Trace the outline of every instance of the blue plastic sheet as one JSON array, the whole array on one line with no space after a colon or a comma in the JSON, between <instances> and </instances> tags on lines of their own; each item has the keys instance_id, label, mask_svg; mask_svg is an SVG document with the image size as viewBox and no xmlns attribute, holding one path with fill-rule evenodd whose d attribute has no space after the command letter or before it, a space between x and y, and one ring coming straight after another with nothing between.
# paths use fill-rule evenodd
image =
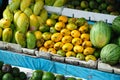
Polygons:
<instances>
[{"instance_id":1,"label":"blue plastic sheet","mask_svg":"<svg viewBox=\"0 0 120 80\"><path fill-rule=\"evenodd\" d=\"M0 50L0 61L4 61L4 63L6 63L10 64L14 66L18 66L28 68L35 70L40 69L46 71L54 72L54 73L67 75L72 76L83 78L89 80L120 80L120 75L116 74L109 73L96 70L82 67L78 66L71 65L69 64L61 63L45 59L41 58L34 58L30 56L28 56L18 53L8 51Z\"/></svg>"}]
</instances>

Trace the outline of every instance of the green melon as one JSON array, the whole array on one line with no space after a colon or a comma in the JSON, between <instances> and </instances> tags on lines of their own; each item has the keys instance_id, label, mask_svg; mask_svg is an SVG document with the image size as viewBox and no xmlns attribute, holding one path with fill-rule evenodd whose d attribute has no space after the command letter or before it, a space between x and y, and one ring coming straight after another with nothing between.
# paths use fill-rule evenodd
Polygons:
<instances>
[{"instance_id":1,"label":"green melon","mask_svg":"<svg viewBox=\"0 0 120 80\"><path fill-rule=\"evenodd\" d=\"M120 47L118 45L114 44L110 43L112 44L108 44L101 49L100 57L102 62L105 63L112 65L114 65L118 63L120 58Z\"/></svg>"},{"instance_id":2,"label":"green melon","mask_svg":"<svg viewBox=\"0 0 120 80\"><path fill-rule=\"evenodd\" d=\"M93 26L90 32L90 39L94 47L98 48L102 48L103 47L110 42L111 36L111 29L110 25L106 23L103 21L99 21L94 24L93 25Z\"/></svg>"},{"instance_id":3,"label":"green melon","mask_svg":"<svg viewBox=\"0 0 120 80\"><path fill-rule=\"evenodd\" d=\"M120 16L118 16L113 20L112 24L112 28L115 33L120 34Z\"/></svg>"}]
</instances>

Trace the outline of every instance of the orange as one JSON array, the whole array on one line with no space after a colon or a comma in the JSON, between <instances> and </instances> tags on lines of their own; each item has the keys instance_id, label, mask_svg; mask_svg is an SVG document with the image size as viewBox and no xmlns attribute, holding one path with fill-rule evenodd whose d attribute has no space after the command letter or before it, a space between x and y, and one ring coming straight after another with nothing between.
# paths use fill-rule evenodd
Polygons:
<instances>
[{"instance_id":1,"label":"orange","mask_svg":"<svg viewBox=\"0 0 120 80\"><path fill-rule=\"evenodd\" d=\"M64 36L69 36L71 34L70 30L63 28L65 29L63 29L59 32Z\"/></svg>"},{"instance_id":2,"label":"orange","mask_svg":"<svg viewBox=\"0 0 120 80\"><path fill-rule=\"evenodd\" d=\"M73 46L74 45L78 45L82 44L82 39L80 38L73 38L72 41Z\"/></svg>"},{"instance_id":3,"label":"orange","mask_svg":"<svg viewBox=\"0 0 120 80\"><path fill-rule=\"evenodd\" d=\"M53 48L49 48L48 51L49 52L52 54L56 54L56 50Z\"/></svg>"},{"instance_id":4,"label":"orange","mask_svg":"<svg viewBox=\"0 0 120 80\"><path fill-rule=\"evenodd\" d=\"M39 47L43 46L44 42L44 39L42 38L36 41L36 46Z\"/></svg>"},{"instance_id":5,"label":"orange","mask_svg":"<svg viewBox=\"0 0 120 80\"><path fill-rule=\"evenodd\" d=\"M88 47L84 49L83 54L86 55L90 55L94 54L95 48L89 47Z\"/></svg>"},{"instance_id":6,"label":"orange","mask_svg":"<svg viewBox=\"0 0 120 80\"><path fill-rule=\"evenodd\" d=\"M61 22L57 22L55 25L55 29L58 31L63 30L61 29L65 28L65 23Z\"/></svg>"},{"instance_id":7,"label":"orange","mask_svg":"<svg viewBox=\"0 0 120 80\"><path fill-rule=\"evenodd\" d=\"M49 32L46 32L42 33L42 38L45 40L50 40L52 35L53 34Z\"/></svg>"},{"instance_id":8,"label":"orange","mask_svg":"<svg viewBox=\"0 0 120 80\"><path fill-rule=\"evenodd\" d=\"M46 42L45 40L44 47L48 48L52 48L54 46L54 42L50 40L47 40Z\"/></svg>"},{"instance_id":9,"label":"orange","mask_svg":"<svg viewBox=\"0 0 120 80\"><path fill-rule=\"evenodd\" d=\"M58 50L62 48L63 44L62 42L56 42L54 45L54 49Z\"/></svg>"},{"instance_id":10,"label":"orange","mask_svg":"<svg viewBox=\"0 0 120 80\"><path fill-rule=\"evenodd\" d=\"M46 20L46 24L49 26L54 26L56 22L56 21L57 20L53 19L50 18Z\"/></svg>"},{"instance_id":11,"label":"orange","mask_svg":"<svg viewBox=\"0 0 120 80\"><path fill-rule=\"evenodd\" d=\"M62 43L68 43L72 42L72 36L64 36L62 39Z\"/></svg>"},{"instance_id":12,"label":"orange","mask_svg":"<svg viewBox=\"0 0 120 80\"><path fill-rule=\"evenodd\" d=\"M82 33L84 34L81 34L81 39L85 41L85 40L89 41L90 39L90 34L86 33Z\"/></svg>"},{"instance_id":13,"label":"orange","mask_svg":"<svg viewBox=\"0 0 120 80\"><path fill-rule=\"evenodd\" d=\"M91 41L84 41L82 44L83 47L92 47L92 45Z\"/></svg>"},{"instance_id":14,"label":"orange","mask_svg":"<svg viewBox=\"0 0 120 80\"><path fill-rule=\"evenodd\" d=\"M42 32L40 31L35 31L34 33L37 40L41 39L42 37Z\"/></svg>"},{"instance_id":15,"label":"orange","mask_svg":"<svg viewBox=\"0 0 120 80\"><path fill-rule=\"evenodd\" d=\"M73 30L77 29L77 25L73 23L68 23L66 26L67 29L69 30Z\"/></svg>"},{"instance_id":16,"label":"orange","mask_svg":"<svg viewBox=\"0 0 120 80\"><path fill-rule=\"evenodd\" d=\"M71 51L73 48L73 44L71 43L65 43L62 48L63 51Z\"/></svg>"},{"instance_id":17,"label":"orange","mask_svg":"<svg viewBox=\"0 0 120 80\"><path fill-rule=\"evenodd\" d=\"M47 52L47 48L43 47L41 47L40 46L39 51L42 51Z\"/></svg>"},{"instance_id":18,"label":"orange","mask_svg":"<svg viewBox=\"0 0 120 80\"><path fill-rule=\"evenodd\" d=\"M83 46L77 45L75 45L73 49L74 52L78 53L82 53L84 49Z\"/></svg>"},{"instance_id":19,"label":"orange","mask_svg":"<svg viewBox=\"0 0 120 80\"><path fill-rule=\"evenodd\" d=\"M66 57L75 57L76 55L76 53L72 51L68 51L67 53L66 51Z\"/></svg>"},{"instance_id":20,"label":"orange","mask_svg":"<svg viewBox=\"0 0 120 80\"><path fill-rule=\"evenodd\" d=\"M79 36L81 35L80 32L78 30L72 30L71 32L71 36L75 38L81 37Z\"/></svg>"},{"instance_id":21,"label":"orange","mask_svg":"<svg viewBox=\"0 0 120 80\"><path fill-rule=\"evenodd\" d=\"M58 21L60 21L66 23L68 22L68 17L63 15L61 15L60 17L59 15Z\"/></svg>"},{"instance_id":22,"label":"orange","mask_svg":"<svg viewBox=\"0 0 120 80\"><path fill-rule=\"evenodd\" d=\"M62 38L63 37L62 34L57 32L58 33L54 33L51 37L51 40L55 42L59 42Z\"/></svg>"},{"instance_id":23,"label":"orange","mask_svg":"<svg viewBox=\"0 0 120 80\"><path fill-rule=\"evenodd\" d=\"M95 61L98 59L93 55L87 55L85 58L86 61L92 60Z\"/></svg>"}]
</instances>

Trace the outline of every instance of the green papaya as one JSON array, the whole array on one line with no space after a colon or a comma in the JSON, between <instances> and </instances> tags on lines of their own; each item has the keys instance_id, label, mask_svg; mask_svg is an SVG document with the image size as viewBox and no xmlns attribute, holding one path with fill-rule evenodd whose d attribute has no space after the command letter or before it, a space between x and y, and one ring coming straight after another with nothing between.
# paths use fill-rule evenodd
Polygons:
<instances>
[{"instance_id":1,"label":"green papaya","mask_svg":"<svg viewBox=\"0 0 120 80\"><path fill-rule=\"evenodd\" d=\"M28 29L29 25L29 19L25 13L21 13L18 18L17 21L17 27L16 25L17 29L18 30L22 32L22 33L26 33Z\"/></svg>"},{"instance_id":2,"label":"green papaya","mask_svg":"<svg viewBox=\"0 0 120 80\"><path fill-rule=\"evenodd\" d=\"M50 6L52 6L56 0L45 0L45 5Z\"/></svg>"},{"instance_id":3,"label":"green papaya","mask_svg":"<svg viewBox=\"0 0 120 80\"><path fill-rule=\"evenodd\" d=\"M19 9L21 0L12 0L12 1L9 5L9 7L10 11L14 12L15 10Z\"/></svg>"},{"instance_id":4,"label":"green papaya","mask_svg":"<svg viewBox=\"0 0 120 80\"><path fill-rule=\"evenodd\" d=\"M21 45L21 47L26 47L26 38L25 37L27 36L23 35L25 34L19 31L16 31L15 34L15 39L17 44Z\"/></svg>"},{"instance_id":5,"label":"green papaya","mask_svg":"<svg viewBox=\"0 0 120 80\"><path fill-rule=\"evenodd\" d=\"M64 5L66 2L66 0L56 0L53 5L55 7L60 7L64 6Z\"/></svg>"},{"instance_id":6,"label":"green papaya","mask_svg":"<svg viewBox=\"0 0 120 80\"><path fill-rule=\"evenodd\" d=\"M46 9L44 7L41 11L40 16L44 21L45 23L48 17L48 13Z\"/></svg>"},{"instance_id":7,"label":"green papaya","mask_svg":"<svg viewBox=\"0 0 120 80\"><path fill-rule=\"evenodd\" d=\"M23 11L19 10L15 12L14 15L14 23L16 27L17 25L17 20L20 15L22 12Z\"/></svg>"},{"instance_id":8,"label":"green papaya","mask_svg":"<svg viewBox=\"0 0 120 80\"><path fill-rule=\"evenodd\" d=\"M24 12L28 17L33 14L32 9L28 7L28 8L25 9Z\"/></svg>"},{"instance_id":9,"label":"green papaya","mask_svg":"<svg viewBox=\"0 0 120 80\"><path fill-rule=\"evenodd\" d=\"M36 15L35 14L31 14L33 15L30 15L30 29L31 31L35 31L38 30L39 26L40 26L39 21Z\"/></svg>"},{"instance_id":10,"label":"green papaya","mask_svg":"<svg viewBox=\"0 0 120 80\"><path fill-rule=\"evenodd\" d=\"M27 44L27 48L30 49L34 49L36 45L36 38L33 32L28 31L26 34Z\"/></svg>"},{"instance_id":11,"label":"green papaya","mask_svg":"<svg viewBox=\"0 0 120 80\"><path fill-rule=\"evenodd\" d=\"M35 2L35 3L34 7L33 12L35 15L39 15L41 10L42 10L44 6L44 2L42 0Z\"/></svg>"},{"instance_id":12,"label":"green papaya","mask_svg":"<svg viewBox=\"0 0 120 80\"><path fill-rule=\"evenodd\" d=\"M40 26L41 25L45 24L45 21L39 16L37 16Z\"/></svg>"},{"instance_id":13,"label":"green papaya","mask_svg":"<svg viewBox=\"0 0 120 80\"><path fill-rule=\"evenodd\" d=\"M5 42L10 42L12 38L12 29L10 28L5 28L3 31L2 36L2 40Z\"/></svg>"},{"instance_id":14,"label":"green papaya","mask_svg":"<svg viewBox=\"0 0 120 80\"><path fill-rule=\"evenodd\" d=\"M22 11L23 11L28 7L30 6L31 2L31 0L21 0L20 9Z\"/></svg>"},{"instance_id":15,"label":"green papaya","mask_svg":"<svg viewBox=\"0 0 120 80\"><path fill-rule=\"evenodd\" d=\"M3 12L3 18L8 19L12 22L13 20L13 14L10 10L8 6L7 6L5 10Z\"/></svg>"}]
</instances>

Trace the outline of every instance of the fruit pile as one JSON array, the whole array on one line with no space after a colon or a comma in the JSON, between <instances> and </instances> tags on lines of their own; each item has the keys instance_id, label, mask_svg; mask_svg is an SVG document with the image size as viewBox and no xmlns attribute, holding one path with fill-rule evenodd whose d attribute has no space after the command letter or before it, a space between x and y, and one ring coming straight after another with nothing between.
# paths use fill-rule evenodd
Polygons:
<instances>
[{"instance_id":1,"label":"fruit pile","mask_svg":"<svg viewBox=\"0 0 120 80\"><path fill-rule=\"evenodd\" d=\"M5 42L17 43L21 45L22 47L26 47L31 49L35 48L36 44L36 39L34 33L35 32L38 30L40 25L44 24L48 16L48 13L44 7L44 1L42 0L21 0L23 1L19 0L12 0L12 2L6 6L6 8L3 12L3 17L4 18L0 19L0 39Z\"/></svg>"},{"instance_id":2,"label":"fruit pile","mask_svg":"<svg viewBox=\"0 0 120 80\"><path fill-rule=\"evenodd\" d=\"M27 80L27 74L26 76L25 72L19 71L21 70L17 67L13 67L9 64L6 64L2 61L0 61L0 80Z\"/></svg>"},{"instance_id":3,"label":"fruit pile","mask_svg":"<svg viewBox=\"0 0 120 80\"><path fill-rule=\"evenodd\" d=\"M52 13L46 21L46 23L43 27L43 25L39 28L41 36L40 42L43 42L43 45L38 46L40 47L39 49L40 51L51 52L52 54L56 54L60 55L64 57L76 57L80 59L80 60L84 60L88 61L89 59L96 60L97 60L95 56L93 56L95 49L92 45L91 41L90 40L90 33L89 33L92 26L93 25L88 24L87 20L84 18L69 18L66 16L62 15L58 15L54 13ZM46 33L45 29L46 30L48 31ZM49 29L46 29L47 27Z\"/></svg>"},{"instance_id":4,"label":"fruit pile","mask_svg":"<svg viewBox=\"0 0 120 80\"><path fill-rule=\"evenodd\" d=\"M55 74L51 72L48 72L40 70L35 70L32 74L31 78L28 80L84 80L80 78L71 77L67 77L63 75L59 74Z\"/></svg>"},{"instance_id":5,"label":"fruit pile","mask_svg":"<svg viewBox=\"0 0 120 80\"><path fill-rule=\"evenodd\" d=\"M91 26L87 21L85 18L68 18L68 17L63 15L59 15L55 13L51 13L48 17L48 13L44 7L44 1L40 0L22 0L24 1L18 0L14 0L9 4L7 5L5 10L3 12L3 17L4 18L0 19L0 39L5 42L16 43L20 45L24 48L33 49L37 49L40 51L46 51L51 53L60 55L64 57L76 57L80 59L80 60L84 60L88 61L89 59L96 60L97 60L97 58L91 54L94 54L95 49L92 45L91 41L90 40L90 36L89 31L90 33Z\"/></svg>"},{"instance_id":6,"label":"fruit pile","mask_svg":"<svg viewBox=\"0 0 120 80\"><path fill-rule=\"evenodd\" d=\"M66 4L64 5L68 8L69 8L81 10L94 12L108 14L115 15L119 15L120 13L120 8L119 10L120 2L117 0L68 0Z\"/></svg>"}]
</instances>

